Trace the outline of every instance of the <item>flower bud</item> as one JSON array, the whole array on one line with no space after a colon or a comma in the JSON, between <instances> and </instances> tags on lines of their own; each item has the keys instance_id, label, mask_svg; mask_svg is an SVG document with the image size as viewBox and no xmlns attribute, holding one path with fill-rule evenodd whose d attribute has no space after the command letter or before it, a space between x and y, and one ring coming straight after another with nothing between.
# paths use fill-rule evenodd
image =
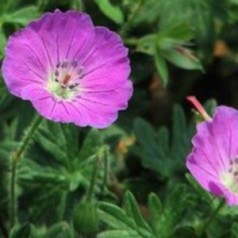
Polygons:
<instances>
[{"instance_id":1,"label":"flower bud","mask_svg":"<svg viewBox=\"0 0 238 238\"><path fill-rule=\"evenodd\" d=\"M96 233L98 230L98 223L99 225L98 217L97 208L95 203L90 201L82 201L74 210L73 216L74 228L81 234L89 235L90 234Z\"/></svg>"}]
</instances>

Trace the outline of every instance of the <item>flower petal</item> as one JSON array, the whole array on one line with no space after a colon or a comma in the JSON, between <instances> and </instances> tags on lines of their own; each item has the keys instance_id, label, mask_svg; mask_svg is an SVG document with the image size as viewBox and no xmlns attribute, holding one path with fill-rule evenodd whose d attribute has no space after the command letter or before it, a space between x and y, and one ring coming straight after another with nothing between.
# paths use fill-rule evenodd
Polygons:
<instances>
[{"instance_id":1,"label":"flower petal","mask_svg":"<svg viewBox=\"0 0 238 238\"><path fill-rule=\"evenodd\" d=\"M48 13L44 14L42 18L29 24L29 27L37 33L42 41L46 50L48 53L48 57L53 68L59 61L67 59L71 59L75 57L79 54L82 56L88 52L91 48L93 42L94 36L94 30L92 22L90 18L87 14L71 10L64 13L58 10L53 13Z\"/></svg>"},{"instance_id":2,"label":"flower petal","mask_svg":"<svg viewBox=\"0 0 238 238\"><path fill-rule=\"evenodd\" d=\"M8 87L13 94L17 96L21 96L21 89L33 82L40 83L47 80L47 76L49 69L49 64L46 53L41 41L37 35L33 31L28 28L24 28L24 29L18 32L11 36L5 49L6 53L6 57L3 62L2 68L5 81Z\"/></svg>"}]
</instances>

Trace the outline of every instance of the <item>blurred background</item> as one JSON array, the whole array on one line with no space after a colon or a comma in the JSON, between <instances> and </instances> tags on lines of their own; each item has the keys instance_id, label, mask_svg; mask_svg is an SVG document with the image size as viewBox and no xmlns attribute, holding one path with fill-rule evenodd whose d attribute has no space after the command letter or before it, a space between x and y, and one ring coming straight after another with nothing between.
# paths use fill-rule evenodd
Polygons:
<instances>
[{"instance_id":1,"label":"blurred background","mask_svg":"<svg viewBox=\"0 0 238 238\"><path fill-rule=\"evenodd\" d=\"M147 200L150 193L155 192L163 202L167 199L169 192L182 183L187 185L193 182L184 175L187 171L185 165L186 157L191 149L191 138L195 131L195 125L200 119L185 98L189 95L195 95L205 106L210 115L218 103L238 108L238 0L89 0L0 0L0 60L4 59L4 45L11 34L48 11L73 9L86 12L90 15L95 25L105 26L119 34L128 48L131 65L131 78L134 86L134 93L127 110L119 113L119 118L115 125L105 130L99 131L87 128L80 128L75 131L75 127L71 125L56 125L50 122L44 122L19 170L19 213L21 222L29 220L35 224L45 224L49 226L70 216L71 202L82 198L89 184L90 171L92 164L89 159L84 165L86 159L95 153L95 148L101 145L107 147L110 159L110 173L107 195L100 191L101 181L96 193L99 200L110 200L120 205L125 191L129 189L137 199L142 215L148 216ZM34 112L31 104L10 95L1 78L0 85L0 192L0 219L2 234L6 234L5 219L8 215L7 208L8 199L9 163L7 159L16 146L24 130L32 119ZM187 189L195 196L190 204L192 210L202 206L208 213L212 209L206 196L195 185ZM207 217L206 213L200 214L189 210L186 219L195 224L198 218ZM69 158L80 157L80 163L66 164ZM77 175L66 166L80 168ZM62 157L63 149L67 147L67 153ZM55 211L50 210L51 204L55 204ZM64 138L60 143L57 137ZM43 205L39 211L38 204ZM174 222L179 221L177 216ZM198 195L194 190L199 190ZM64 170L68 171L65 176Z\"/></svg>"}]
</instances>

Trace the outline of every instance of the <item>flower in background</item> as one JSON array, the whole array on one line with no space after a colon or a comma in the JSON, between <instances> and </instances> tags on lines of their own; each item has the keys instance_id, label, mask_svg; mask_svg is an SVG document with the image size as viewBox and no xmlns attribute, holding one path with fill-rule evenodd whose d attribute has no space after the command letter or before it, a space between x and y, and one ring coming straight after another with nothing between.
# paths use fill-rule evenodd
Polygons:
<instances>
[{"instance_id":1,"label":"flower in background","mask_svg":"<svg viewBox=\"0 0 238 238\"><path fill-rule=\"evenodd\" d=\"M7 44L5 52L6 56L3 62L3 77L10 92L14 95L26 100L30 100L37 111L45 118L58 122L73 123L80 126L90 126L98 128L103 128L108 126L116 120L118 111L125 109L132 94L132 83L128 80L130 69L128 54L128 50L124 47L121 39L117 34L110 31L104 27L95 27L87 14L73 11L62 12L57 10L53 13L46 13L38 20L32 22L26 27L12 35Z\"/></svg>"},{"instance_id":2,"label":"flower in background","mask_svg":"<svg viewBox=\"0 0 238 238\"><path fill-rule=\"evenodd\" d=\"M224 106L221 106L216 109L213 119L211 120L200 123L197 127L197 134L192 138L193 148L192 153L188 156L186 165L190 172L203 188L215 195L224 197L229 205L238 205L238 111L232 108Z\"/></svg>"}]
</instances>

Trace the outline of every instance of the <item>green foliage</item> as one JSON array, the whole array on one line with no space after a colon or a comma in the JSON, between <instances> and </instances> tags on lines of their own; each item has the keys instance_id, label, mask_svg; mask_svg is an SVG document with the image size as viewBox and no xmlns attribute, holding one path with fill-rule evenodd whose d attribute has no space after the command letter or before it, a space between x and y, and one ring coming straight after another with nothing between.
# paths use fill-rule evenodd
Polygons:
<instances>
[{"instance_id":1,"label":"green foliage","mask_svg":"<svg viewBox=\"0 0 238 238\"><path fill-rule=\"evenodd\" d=\"M19 227L15 227L17 228L13 229L12 233L10 237L13 238L30 238L32 233L32 228L31 224L27 223L22 225Z\"/></svg>"},{"instance_id":2,"label":"green foliage","mask_svg":"<svg viewBox=\"0 0 238 238\"><path fill-rule=\"evenodd\" d=\"M85 200L87 201L82 201L76 208L75 206L73 217L73 221L75 229L76 230L80 233L78 234L88 235L97 233L97 232L99 228L99 219L97 211L97 206L94 201L89 201Z\"/></svg>"},{"instance_id":3,"label":"green foliage","mask_svg":"<svg viewBox=\"0 0 238 238\"><path fill-rule=\"evenodd\" d=\"M168 70L166 60L181 68L190 70L191 69L197 69L202 70L201 61L193 55L192 51L185 47L184 47L193 37L193 32L191 28L187 23L183 22L178 23L169 25L161 29L158 33L154 34L147 35L141 38L138 42L137 51L145 53L154 56L155 62L156 67L165 85L167 84L168 80Z\"/></svg>"},{"instance_id":4,"label":"green foliage","mask_svg":"<svg viewBox=\"0 0 238 238\"><path fill-rule=\"evenodd\" d=\"M111 4L110 0L95 0L99 8L107 17L113 21L118 24L122 24L124 21L124 16L122 10L117 6L113 6L115 5Z\"/></svg>"},{"instance_id":5,"label":"green foliage","mask_svg":"<svg viewBox=\"0 0 238 238\"><path fill-rule=\"evenodd\" d=\"M191 147L190 141L192 135L194 131L194 124L187 126L184 113L180 106L175 106L173 110L173 124L171 133L171 137L169 134L169 130L165 127L160 128L158 132L157 132L151 127L149 123L142 119L136 119L134 123L134 129L135 135L137 139L137 143L134 149L134 153L141 158L142 165L151 170L163 178L169 178L172 174L180 172L184 170L184 164L185 158L189 151Z\"/></svg>"},{"instance_id":6,"label":"green foliage","mask_svg":"<svg viewBox=\"0 0 238 238\"><path fill-rule=\"evenodd\" d=\"M134 196L129 192L125 192L124 199L123 208L119 208L119 207L110 203L101 202L99 209L99 213L104 223L106 223L111 230L108 230L99 234L98 237L102 238L109 237L109 235L113 235L110 237L117 237L121 234L125 235L125 237L140 237L145 238L149 237L153 238L160 237L174 237L175 228L182 220L188 204L189 204L189 197L184 186L179 186L168 196L166 203L162 205L161 201L155 194L151 193L148 200L148 207L149 217L144 217L141 212L137 203Z\"/></svg>"},{"instance_id":7,"label":"green foliage","mask_svg":"<svg viewBox=\"0 0 238 238\"><path fill-rule=\"evenodd\" d=\"M4 57L4 47L12 33L27 25L32 20L40 17L43 13L57 9L64 11L71 9L84 11L91 16L95 25L103 25L119 34L128 48L132 68L130 77L134 84L134 94L127 111L119 113L118 122L105 130L79 128L70 124L62 124L46 121L42 123L30 141L29 147L17 167L16 186L17 214L17 224L11 229L9 223L10 185L12 156L19 146L21 140L35 113L29 102L25 102L10 95L5 85L1 71L0 82L0 237L21 238L76 238L84 236L103 238L161 238L186 237L190 238L203 237L238 237L238 208L226 206L213 216L221 201L203 189L200 185L186 170L186 158L192 149L191 140L195 132L195 124L201 122L201 116L190 112L189 107L183 100L189 94L196 94L202 101L214 96L203 105L211 117L218 103L238 105L237 92L237 49L238 0L218 0L97 0L93 1L81 0L5 0L0 3L0 66ZM91 176L95 162L98 168L92 203L85 203L85 197L90 186ZM204 231L203 229L212 217L213 219ZM169 108L173 108L171 117Z\"/></svg>"},{"instance_id":8,"label":"green foliage","mask_svg":"<svg viewBox=\"0 0 238 238\"><path fill-rule=\"evenodd\" d=\"M4 23L8 23L19 24L24 26L25 25L31 20L37 18L40 14L38 8L35 6L27 6L11 13L8 12L2 15L1 17L1 21Z\"/></svg>"}]
</instances>

